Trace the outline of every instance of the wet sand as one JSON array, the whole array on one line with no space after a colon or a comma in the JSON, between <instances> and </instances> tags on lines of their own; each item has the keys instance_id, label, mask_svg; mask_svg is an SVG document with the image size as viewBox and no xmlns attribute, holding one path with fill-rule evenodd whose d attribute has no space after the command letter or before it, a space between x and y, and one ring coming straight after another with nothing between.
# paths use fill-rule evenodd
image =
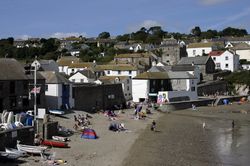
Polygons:
<instances>
[{"instance_id":1,"label":"wet sand","mask_svg":"<svg viewBox=\"0 0 250 166\"><path fill-rule=\"evenodd\" d=\"M181 166L181 165L185 166L190 165L194 166L215 165L249 165L250 161L248 157L250 154L249 142L250 131L249 126L250 114L232 113L232 111L243 110L250 110L250 103L239 105L235 103L233 105L210 107L199 107L197 112L190 109L180 111L176 111L169 114L166 114L157 121L157 127L160 132L154 132L150 131L149 127L142 133L131 149L127 158L123 162L123 166L137 166L135 165L152 166L156 165L165 166ZM232 120L235 120L235 128L232 130ZM206 128L201 127L204 121L206 125Z\"/></svg>"}]
</instances>

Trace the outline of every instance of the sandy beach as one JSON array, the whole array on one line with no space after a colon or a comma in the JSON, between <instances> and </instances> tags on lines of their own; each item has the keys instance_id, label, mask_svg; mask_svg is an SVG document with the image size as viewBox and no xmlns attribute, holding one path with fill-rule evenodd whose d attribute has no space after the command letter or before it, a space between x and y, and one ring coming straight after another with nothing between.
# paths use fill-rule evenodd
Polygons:
<instances>
[{"instance_id":1,"label":"sandy beach","mask_svg":"<svg viewBox=\"0 0 250 166\"><path fill-rule=\"evenodd\" d=\"M132 119L134 109L126 110L124 114L120 114L115 122L120 123L124 123L129 132L113 132L108 130L108 127L111 122L102 113L98 114L92 114L91 126L96 132L99 138L95 140L89 140L80 138L80 133L76 133L70 137L71 141L69 142L70 148L65 149L53 148L49 151L55 153L57 159L62 159L67 161L67 165L72 166L84 165L89 166L117 166L121 165L125 166L134 165L152 166L157 165L193 165L247 165L250 161L247 157L250 153L248 137L250 132L248 128L249 126L250 114L234 113L237 110L244 110L249 111L250 103L246 103L239 105L233 102L233 105L225 105L214 107L198 107L198 111L193 111L190 109L172 112L168 114L155 111L144 120L136 120ZM48 165L47 162L41 161L39 156L35 157L30 157L22 159L17 163L4 163L0 165L18 165L25 166ZM82 111L73 111L75 112L65 115L67 118L53 117L55 121L57 119L62 126L72 129L74 124L73 115L84 114ZM157 132L150 131L150 125L155 119ZM233 130L231 124L232 120L235 120L235 127ZM202 126L203 122L207 123L205 129Z\"/></svg>"}]
</instances>

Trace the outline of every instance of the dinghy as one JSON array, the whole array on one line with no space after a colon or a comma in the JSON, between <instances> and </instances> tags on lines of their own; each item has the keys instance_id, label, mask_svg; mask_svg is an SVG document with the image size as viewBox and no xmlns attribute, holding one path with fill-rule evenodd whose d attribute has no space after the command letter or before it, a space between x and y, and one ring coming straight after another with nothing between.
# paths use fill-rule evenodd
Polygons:
<instances>
[{"instance_id":1,"label":"dinghy","mask_svg":"<svg viewBox=\"0 0 250 166\"><path fill-rule=\"evenodd\" d=\"M27 156L27 152L18 150L13 148L5 148L5 152L19 155L22 157Z\"/></svg>"},{"instance_id":2,"label":"dinghy","mask_svg":"<svg viewBox=\"0 0 250 166\"><path fill-rule=\"evenodd\" d=\"M56 115L64 115L66 113L64 111L55 109L53 110L49 110L49 113Z\"/></svg>"},{"instance_id":3,"label":"dinghy","mask_svg":"<svg viewBox=\"0 0 250 166\"><path fill-rule=\"evenodd\" d=\"M47 148L48 147L40 146L36 146L26 145L18 143L17 144L17 149L20 151L24 151L28 153L35 154L39 154L44 152Z\"/></svg>"},{"instance_id":4,"label":"dinghy","mask_svg":"<svg viewBox=\"0 0 250 166\"><path fill-rule=\"evenodd\" d=\"M58 136L52 136L52 139L56 141L62 141L63 142L70 141L70 139L66 137Z\"/></svg>"},{"instance_id":5,"label":"dinghy","mask_svg":"<svg viewBox=\"0 0 250 166\"><path fill-rule=\"evenodd\" d=\"M3 160L15 160L19 158L20 157L22 157L18 154L10 153L2 151L0 151L0 159Z\"/></svg>"},{"instance_id":6,"label":"dinghy","mask_svg":"<svg viewBox=\"0 0 250 166\"><path fill-rule=\"evenodd\" d=\"M44 140L40 143L43 145L54 147L64 148L68 148L69 147L67 143L58 141L46 140Z\"/></svg>"}]
</instances>

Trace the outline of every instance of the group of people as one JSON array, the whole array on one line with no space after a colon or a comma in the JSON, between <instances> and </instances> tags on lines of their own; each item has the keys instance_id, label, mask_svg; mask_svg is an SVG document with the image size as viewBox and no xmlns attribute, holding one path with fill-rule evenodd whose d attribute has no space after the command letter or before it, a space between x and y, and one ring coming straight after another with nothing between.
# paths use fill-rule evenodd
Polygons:
<instances>
[{"instance_id":1,"label":"group of people","mask_svg":"<svg viewBox=\"0 0 250 166\"><path fill-rule=\"evenodd\" d=\"M75 123L73 127L76 131L77 130L80 128L84 128L89 126L90 124L89 118L90 118L92 117L87 114L85 115L80 115L79 113L78 118L75 114L74 117L74 119Z\"/></svg>"}]
</instances>

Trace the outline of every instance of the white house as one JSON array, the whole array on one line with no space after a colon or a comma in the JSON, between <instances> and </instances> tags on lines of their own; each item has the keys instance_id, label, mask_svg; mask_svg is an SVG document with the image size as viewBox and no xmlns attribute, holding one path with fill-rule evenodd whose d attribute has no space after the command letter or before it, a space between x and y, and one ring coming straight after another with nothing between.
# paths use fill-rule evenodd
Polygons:
<instances>
[{"instance_id":1,"label":"white house","mask_svg":"<svg viewBox=\"0 0 250 166\"><path fill-rule=\"evenodd\" d=\"M135 77L137 75L138 71L137 67L134 66L130 64L112 64L108 65L98 65L95 67L95 71L97 72L99 71L103 71L104 73L104 75L109 76L129 76L131 78Z\"/></svg>"},{"instance_id":2,"label":"white house","mask_svg":"<svg viewBox=\"0 0 250 166\"><path fill-rule=\"evenodd\" d=\"M91 62L82 62L80 63L72 63L68 66L67 71L67 75L71 75L77 72L78 71L82 71L88 69L89 69L95 64Z\"/></svg>"},{"instance_id":3,"label":"white house","mask_svg":"<svg viewBox=\"0 0 250 166\"><path fill-rule=\"evenodd\" d=\"M187 51L188 57L192 57L201 56L204 54L208 54L216 48L217 47L213 44L215 43L208 42L204 42L206 43L191 43L187 45Z\"/></svg>"},{"instance_id":4,"label":"white house","mask_svg":"<svg viewBox=\"0 0 250 166\"><path fill-rule=\"evenodd\" d=\"M114 84L121 83L122 85L123 93L126 100L127 101L131 100L132 98L132 81L129 76L102 76L100 77L99 77L97 81L94 81L98 84Z\"/></svg>"},{"instance_id":5,"label":"white house","mask_svg":"<svg viewBox=\"0 0 250 166\"><path fill-rule=\"evenodd\" d=\"M78 71L69 78L70 81L76 83L94 83L95 79L96 81L95 77L96 79L94 72L92 70L86 69L84 70Z\"/></svg>"},{"instance_id":6,"label":"white house","mask_svg":"<svg viewBox=\"0 0 250 166\"><path fill-rule=\"evenodd\" d=\"M241 66L243 70L250 70L250 64L242 64Z\"/></svg>"},{"instance_id":7,"label":"white house","mask_svg":"<svg viewBox=\"0 0 250 166\"><path fill-rule=\"evenodd\" d=\"M166 96L165 100L171 102L171 101L188 100L195 100L198 98L197 95L197 82L195 77L187 72L173 72L171 71L167 72L145 72L133 78L132 83L133 102L139 102L143 101L147 99L150 99L154 101L157 101L157 97L159 92L163 92L167 95Z\"/></svg>"},{"instance_id":8,"label":"white house","mask_svg":"<svg viewBox=\"0 0 250 166\"><path fill-rule=\"evenodd\" d=\"M237 43L233 44L233 47L230 47L229 50L236 52L234 53L239 55L239 59L244 59L248 61L250 61L250 45L249 45L246 43Z\"/></svg>"},{"instance_id":9,"label":"white house","mask_svg":"<svg viewBox=\"0 0 250 166\"><path fill-rule=\"evenodd\" d=\"M72 97L72 86L69 81L60 74L61 73L50 71L41 71L43 72L38 72L46 79L45 92L45 96L48 109L57 109L66 108L66 109L74 107L74 100Z\"/></svg>"},{"instance_id":10,"label":"white house","mask_svg":"<svg viewBox=\"0 0 250 166\"><path fill-rule=\"evenodd\" d=\"M76 63L80 63L80 58L78 58L74 56L64 56L66 57L61 57L61 58L57 60L58 65L59 69L60 74L61 73L65 73L66 75L70 75L68 68L71 64Z\"/></svg>"},{"instance_id":11,"label":"white house","mask_svg":"<svg viewBox=\"0 0 250 166\"><path fill-rule=\"evenodd\" d=\"M213 51L208 54L210 55L213 60L215 64L215 68L218 69L225 70L229 70L233 72L238 70L239 68L239 55L233 53L229 51Z\"/></svg>"}]
</instances>

